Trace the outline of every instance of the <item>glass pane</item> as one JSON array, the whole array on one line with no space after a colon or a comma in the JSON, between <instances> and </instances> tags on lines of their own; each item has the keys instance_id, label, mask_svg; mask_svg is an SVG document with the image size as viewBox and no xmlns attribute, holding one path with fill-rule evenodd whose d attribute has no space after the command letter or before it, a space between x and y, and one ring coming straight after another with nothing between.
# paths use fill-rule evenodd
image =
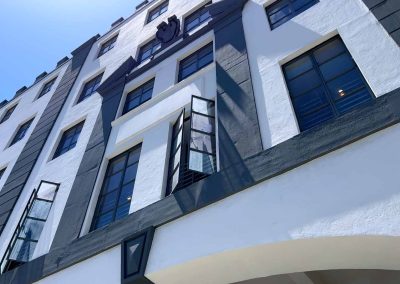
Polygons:
<instances>
[{"instance_id":1,"label":"glass pane","mask_svg":"<svg viewBox=\"0 0 400 284\"><path fill-rule=\"evenodd\" d=\"M53 201L57 190L58 189L58 185L53 184L45 182L43 182L40 184L40 188L38 190L37 197L43 199L51 201Z\"/></svg>"},{"instance_id":2,"label":"glass pane","mask_svg":"<svg viewBox=\"0 0 400 284\"><path fill-rule=\"evenodd\" d=\"M113 220L113 212L109 212L103 215L99 216L95 224L95 228L99 228L104 226L112 222Z\"/></svg>"},{"instance_id":3,"label":"glass pane","mask_svg":"<svg viewBox=\"0 0 400 284\"><path fill-rule=\"evenodd\" d=\"M196 62L194 62L190 65L186 66L183 68L182 67L181 74L181 79L183 79L189 76L197 71L197 66Z\"/></svg>"},{"instance_id":4,"label":"glass pane","mask_svg":"<svg viewBox=\"0 0 400 284\"><path fill-rule=\"evenodd\" d=\"M150 99L151 99L152 95L152 89L149 90L143 93L141 99L141 103L142 103Z\"/></svg>"},{"instance_id":5,"label":"glass pane","mask_svg":"<svg viewBox=\"0 0 400 284\"><path fill-rule=\"evenodd\" d=\"M178 165L180 161L181 152L181 148L179 148L175 154L173 158L173 168L172 166L171 170L174 170Z\"/></svg>"},{"instance_id":6,"label":"glass pane","mask_svg":"<svg viewBox=\"0 0 400 284\"><path fill-rule=\"evenodd\" d=\"M200 22L203 22L209 19L211 16L208 10L205 12L204 11L200 17Z\"/></svg>"},{"instance_id":7,"label":"glass pane","mask_svg":"<svg viewBox=\"0 0 400 284\"><path fill-rule=\"evenodd\" d=\"M311 70L294 79L288 83L289 88L292 96L296 96L306 92L319 86L323 83L322 82L315 70Z\"/></svg>"},{"instance_id":8,"label":"glass pane","mask_svg":"<svg viewBox=\"0 0 400 284\"><path fill-rule=\"evenodd\" d=\"M118 203L120 205L130 201L133 192L134 186L134 182L132 182L128 184L122 187L122 188Z\"/></svg>"},{"instance_id":9,"label":"glass pane","mask_svg":"<svg viewBox=\"0 0 400 284\"><path fill-rule=\"evenodd\" d=\"M39 221L28 218L27 218L20 232L19 237L24 238L31 240L39 240L39 238L45 223L44 221Z\"/></svg>"},{"instance_id":10,"label":"glass pane","mask_svg":"<svg viewBox=\"0 0 400 284\"><path fill-rule=\"evenodd\" d=\"M39 200L35 199L37 200L34 200L33 204L29 212L28 216L35 218L43 219L47 219L47 217L51 208L52 203L44 201Z\"/></svg>"},{"instance_id":11,"label":"glass pane","mask_svg":"<svg viewBox=\"0 0 400 284\"><path fill-rule=\"evenodd\" d=\"M313 68L313 65L310 57L309 56L305 56L293 62L288 65L286 65L284 69L286 77L289 80Z\"/></svg>"},{"instance_id":12,"label":"glass pane","mask_svg":"<svg viewBox=\"0 0 400 284\"><path fill-rule=\"evenodd\" d=\"M129 214L130 204L131 203L128 203L118 208L116 212L115 219L116 220L120 219L128 215Z\"/></svg>"},{"instance_id":13,"label":"glass pane","mask_svg":"<svg viewBox=\"0 0 400 284\"><path fill-rule=\"evenodd\" d=\"M328 87L330 91L332 96L334 99L338 99L343 97L355 90L359 88L364 86L364 83L358 71L359 70L354 70L347 73L328 83Z\"/></svg>"},{"instance_id":14,"label":"glass pane","mask_svg":"<svg viewBox=\"0 0 400 284\"><path fill-rule=\"evenodd\" d=\"M114 174L119 171L121 171L124 167L126 159L126 156L123 156L117 159L113 159L111 162L110 169L110 175Z\"/></svg>"},{"instance_id":15,"label":"glass pane","mask_svg":"<svg viewBox=\"0 0 400 284\"><path fill-rule=\"evenodd\" d=\"M201 151L204 151L209 153L213 153L215 152L213 148L213 137L212 136L201 133L192 130L191 135L190 146L193 150L194 149Z\"/></svg>"},{"instance_id":16,"label":"glass pane","mask_svg":"<svg viewBox=\"0 0 400 284\"><path fill-rule=\"evenodd\" d=\"M105 212L107 212L115 208L116 206L118 195L119 192L118 191L114 191L114 192L108 194L103 197L102 198L101 205L99 210L99 214L101 214Z\"/></svg>"},{"instance_id":17,"label":"glass pane","mask_svg":"<svg viewBox=\"0 0 400 284\"><path fill-rule=\"evenodd\" d=\"M128 167L127 167L124 178L123 184L125 184L135 179L137 171L138 165L138 163L135 163Z\"/></svg>"},{"instance_id":18,"label":"glass pane","mask_svg":"<svg viewBox=\"0 0 400 284\"><path fill-rule=\"evenodd\" d=\"M346 96L340 100L336 101L336 106L338 111L342 114L347 112L360 105L370 101L372 100L372 97L370 93L367 89L368 88L362 88L362 89L348 96Z\"/></svg>"},{"instance_id":19,"label":"glass pane","mask_svg":"<svg viewBox=\"0 0 400 284\"><path fill-rule=\"evenodd\" d=\"M175 151L180 144L181 144L182 138L182 131L180 131L178 135L174 140L173 138L172 147L172 151Z\"/></svg>"},{"instance_id":20,"label":"glass pane","mask_svg":"<svg viewBox=\"0 0 400 284\"><path fill-rule=\"evenodd\" d=\"M317 125L334 117L333 111L332 110L330 106L328 106L319 110L308 115L300 117L300 122L299 122L301 130L305 130Z\"/></svg>"},{"instance_id":21,"label":"glass pane","mask_svg":"<svg viewBox=\"0 0 400 284\"><path fill-rule=\"evenodd\" d=\"M190 151L189 162L189 169L192 170L199 172L210 174L214 173L215 171L214 156L197 152L193 151Z\"/></svg>"},{"instance_id":22,"label":"glass pane","mask_svg":"<svg viewBox=\"0 0 400 284\"><path fill-rule=\"evenodd\" d=\"M177 185L179 181L179 171L180 173L179 168L174 174L172 177L171 186L171 190L174 190Z\"/></svg>"},{"instance_id":23,"label":"glass pane","mask_svg":"<svg viewBox=\"0 0 400 284\"><path fill-rule=\"evenodd\" d=\"M140 99L141 99L139 95L138 97L136 97L128 102L128 103L126 111L132 110L133 109L140 105Z\"/></svg>"},{"instance_id":24,"label":"glass pane","mask_svg":"<svg viewBox=\"0 0 400 284\"><path fill-rule=\"evenodd\" d=\"M190 31L191 30L200 24L200 22L199 18L197 18L191 21L186 24L186 31Z\"/></svg>"},{"instance_id":25,"label":"glass pane","mask_svg":"<svg viewBox=\"0 0 400 284\"><path fill-rule=\"evenodd\" d=\"M215 103L212 101L210 101L194 97L192 98L193 104L192 109L193 111L208 115L210 116L214 116L215 110Z\"/></svg>"},{"instance_id":26,"label":"glass pane","mask_svg":"<svg viewBox=\"0 0 400 284\"><path fill-rule=\"evenodd\" d=\"M328 61L320 66L320 69L325 80L329 80L332 79L340 74L350 70L354 68L356 66L355 65L351 57L346 53Z\"/></svg>"},{"instance_id":27,"label":"glass pane","mask_svg":"<svg viewBox=\"0 0 400 284\"><path fill-rule=\"evenodd\" d=\"M346 49L344 45L340 39L336 39L316 49L313 53L316 59L319 64L324 62L331 58L336 56L341 53L346 51Z\"/></svg>"},{"instance_id":28,"label":"glass pane","mask_svg":"<svg viewBox=\"0 0 400 284\"><path fill-rule=\"evenodd\" d=\"M199 64L198 62L199 68L202 68L209 64L213 62L213 53L211 53L213 52L209 53L199 59Z\"/></svg>"},{"instance_id":29,"label":"glass pane","mask_svg":"<svg viewBox=\"0 0 400 284\"><path fill-rule=\"evenodd\" d=\"M205 132L212 133L214 133L214 118L212 118L197 114L193 113L192 114L192 128L198 130Z\"/></svg>"},{"instance_id":30,"label":"glass pane","mask_svg":"<svg viewBox=\"0 0 400 284\"><path fill-rule=\"evenodd\" d=\"M131 152L130 152L128 161L128 165L130 165L139 161L140 153L141 148L139 148L135 150Z\"/></svg>"},{"instance_id":31,"label":"glass pane","mask_svg":"<svg viewBox=\"0 0 400 284\"><path fill-rule=\"evenodd\" d=\"M32 242L24 240L17 239L9 258L11 260L16 260L22 262L26 262L30 260L32 256L36 246L36 242Z\"/></svg>"},{"instance_id":32,"label":"glass pane","mask_svg":"<svg viewBox=\"0 0 400 284\"><path fill-rule=\"evenodd\" d=\"M122 176L122 172L120 172L108 178L107 181L105 190L106 192L110 192L114 190L120 186Z\"/></svg>"},{"instance_id":33,"label":"glass pane","mask_svg":"<svg viewBox=\"0 0 400 284\"><path fill-rule=\"evenodd\" d=\"M275 24L277 22L281 20L287 16L290 15L291 11L291 9L289 5L287 5L278 10L275 12L269 14L271 24Z\"/></svg>"},{"instance_id":34,"label":"glass pane","mask_svg":"<svg viewBox=\"0 0 400 284\"><path fill-rule=\"evenodd\" d=\"M295 106L295 108L298 114L303 115L310 112L311 111L319 108L329 103L328 102L323 86L318 88L313 90L307 93L297 97L293 99L293 102Z\"/></svg>"}]
</instances>

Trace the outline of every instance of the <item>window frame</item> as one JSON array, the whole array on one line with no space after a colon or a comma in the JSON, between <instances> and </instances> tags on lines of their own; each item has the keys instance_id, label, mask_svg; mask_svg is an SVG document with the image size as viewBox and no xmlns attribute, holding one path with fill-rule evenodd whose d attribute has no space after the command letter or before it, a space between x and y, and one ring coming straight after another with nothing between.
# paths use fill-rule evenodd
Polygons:
<instances>
[{"instance_id":1,"label":"window frame","mask_svg":"<svg viewBox=\"0 0 400 284\"><path fill-rule=\"evenodd\" d=\"M265 7L265 11L271 31L275 29L289 21L295 17L299 15L315 5L319 3L319 0L304 0L309 2L305 4L304 4L297 10L295 10L293 2L292 1L294 0L278 0ZM290 13L286 15L274 23L272 23L271 16L276 14L280 11L284 9L287 5L289 7ZM276 6L280 6L280 5L284 6L282 7L276 11L271 12ZM276 23L280 23L277 26Z\"/></svg>"},{"instance_id":2,"label":"window frame","mask_svg":"<svg viewBox=\"0 0 400 284\"><path fill-rule=\"evenodd\" d=\"M28 202L25 207L19 220L17 226L2 258L0 264L0 274L10 271L26 262L17 263L15 267L10 268L11 262L17 260L9 260L16 244L17 240L26 240L29 242L33 242L37 243L40 239L43 229L49 217L49 215L57 195L58 189L59 191L60 184L44 180L41 180L37 189L34 189L30 197ZM20 234L23 230L26 223L27 219L35 221L44 222L43 226L40 231L38 240L22 238L21 239ZM50 203L48 210L47 215L45 219L39 218L33 216L29 216L35 204L35 201ZM51 199L46 199L38 197L40 189L43 184L47 184L55 186L54 193ZM34 248L33 254L35 250ZM33 259L29 259L29 261Z\"/></svg>"},{"instance_id":3,"label":"window frame","mask_svg":"<svg viewBox=\"0 0 400 284\"><path fill-rule=\"evenodd\" d=\"M83 129L85 121L84 120L63 131L63 132L57 146L52 159L55 159L59 157L76 147L80 135ZM69 137L65 136L69 134L69 132L73 132L70 142L75 141L74 143L70 143L67 147L63 144L67 141L65 140L71 138ZM63 152L64 148L69 148L67 150Z\"/></svg>"},{"instance_id":4,"label":"window frame","mask_svg":"<svg viewBox=\"0 0 400 284\"><path fill-rule=\"evenodd\" d=\"M106 41L101 44L100 47L97 57L98 58L102 56L107 53L114 48L118 38L118 34L117 34L113 36Z\"/></svg>"},{"instance_id":5,"label":"window frame","mask_svg":"<svg viewBox=\"0 0 400 284\"><path fill-rule=\"evenodd\" d=\"M178 64L178 82L180 82L191 76L196 73L200 70L204 68L213 63L215 59L214 56L215 52L214 51L214 45L213 40L205 45L188 55L184 58L179 61ZM182 65L186 63L191 61L193 57L196 57L196 70L185 76L182 75L183 68L184 69ZM202 58L206 57L209 53L206 53L203 57L199 58L201 52L211 47L212 59L211 61L202 66L199 66L199 62Z\"/></svg>"},{"instance_id":6,"label":"window frame","mask_svg":"<svg viewBox=\"0 0 400 284\"><path fill-rule=\"evenodd\" d=\"M161 3L149 11L147 18L146 23L147 24L153 21L159 17L163 14L167 12L169 7L169 0L168 0L161 2ZM155 16L156 14L158 15L154 18L152 18L154 14ZM166 9L164 12L163 9L166 8Z\"/></svg>"},{"instance_id":7,"label":"window frame","mask_svg":"<svg viewBox=\"0 0 400 284\"><path fill-rule=\"evenodd\" d=\"M4 175L5 172L7 168L8 167L4 167L0 169L0 181Z\"/></svg>"},{"instance_id":8,"label":"window frame","mask_svg":"<svg viewBox=\"0 0 400 284\"><path fill-rule=\"evenodd\" d=\"M1 124L7 121L11 116L15 110L18 104L16 104L12 106L8 108L7 108L2 117L0 121L0 125Z\"/></svg>"},{"instance_id":9,"label":"window frame","mask_svg":"<svg viewBox=\"0 0 400 284\"><path fill-rule=\"evenodd\" d=\"M137 171L139 167L140 163L140 159L142 148L142 143L136 145L128 150L114 157L108 161L107 169L106 169L97 201L95 210L91 221L90 232L95 230L100 229L111 224L116 221L125 217L129 214L129 208L127 215L117 219L116 216L118 209L128 204L130 209L132 196L136 185ZM114 191L117 195L114 206L110 209L108 209L102 213L101 208L103 198L114 193ZM111 190L106 188L108 184L109 178L119 173L120 171L121 173L120 181L118 183L118 187ZM123 187L128 185L128 184L132 183L132 189L130 193L129 200L121 205L120 202L121 195L123 192ZM127 169L136 164L137 166L135 175L133 179L125 183L125 178L127 171ZM97 226L97 222L100 217L109 213L112 212L112 220L109 222L100 226ZM123 157L125 157L123 168L116 171L117 172L112 173L112 166L114 161L117 161ZM138 151L138 155L137 160L129 164L130 155L136 151Z\"/></svg>"},{"instance_id":10,"label":"window frame","mask_svg":"<svg viewBox=\"0 0 400 284\"><path fill-rule=\"evenodd\" d=\"M19 125L18 129L15 133L9 145L9 147L10 147L17 143L25 138L26 134L31 126L34 119L34 117ZM21 135L20 131L24 132L23 133L22 137L20 137ZM22 128L25 127L24 129Z\"/></svg>"},{"instance_id":11,"label":"window frame","mask_svg":"<svg viewBox=\"0 0 400 284\"><path fill-rule=\"evenodd\" d=\"M153 94L155 78L152 78L128 93L125 97L125 101L123 107L121 116L124 115L129 112L138 107L152 98ZM148 98L144 100L143 99L144 90L148 91L149 89L144 89L151 84L151 96ZM140 98L139 104L134 107L129 109L128 106L129 102L137 98ZM141 94L136 94L134 97L133 95L138 92L139 90ZM132 96L132 99L129 98Z\"/></svg>"},{"instance_id":12,"label":"window frame","mask_svg":"<svg viewBox=\"0 0 400 284\"><path fill-rule=\"evenodd\" d=\"M95 76L91 79L87 80L83 85L78 97L77 104L78 104L92 96L100 85L102 81L102 78L104 74L104 72L101 73ZM91 94L86 94L89 89L92 89L90 93ZM93 84L93 86L89 87L88 86L89 84Z\"/></svg>"},{"instance_id":13,"label":"window frame","mask_svg":"<svg viewBox=\"0 0 400 284\"><path fill-rule=\"evenodd\" d=\"M207 9L206 6L211 4L212 2L210 1L206 3L198 8L194 11L188 15L184 17L183 33L186 35L198 27L207 22L212 18L211 15ZM187 28L189 24L188 22L189 18L192 18L193 16L194 18L190 23L193 21L196 21L194 20L199 19L199 23L189 29ZM208 12L209 16L205 19L201 21L201 19L200 19L203 14L204 10L206 12Z\"/></svg>"},{"instance_id":14,"label":"window frame","mask_svg":"<svg viewBox=\"0 0 400 284\"><path fill-rule=\"evenodd\" d=\"M140 46L139 49L137 58L137 62L140 64L153 57L157 52L157 51L161 49L161 42L156 38L154 38L152 39L146 43ZM150 54L144 58L143 59L143 54L144 54L149 50L151 50Z\"/></svg>"},{"instance_id":15,"label":"window frame","mask_svg":"<svg viewBox=\"0 0 400 284\"><path fill-rule=\"evenodd\" d=\"M329 88L328 84L344 75L354 71L358 74L360 80L362 81L363 85L350 92L350 96L353 93L365 88L370 96L371 100L366 101L354 106L355 108L373 102L376 97L372 91L369 85L347 47L339 35L338 35L331 38L303 53L281 66L289 97L296 117L300 132L303 132L325 123L328 121L335 119L353 110L353 108L340 114L335 103L340 99L336 100L332 98L332 94ZM302 125L302 120L304 115L300 114L295 105L293 100L319 88L322 88L327 102L327 105L332 112L332 117L321 121L311 126L306 127ZM329 79L325 79L320 69L322 65L327 63L345 54L347 54L351 59L354 64L354 66L348 70L342 71ZM310 71L315 71L321 84L308 90L302 92L301 94L293 95L291 91L291 87L289 86L289 82L299 78ZM316 59L314 53L333 42L338 40L343 44L344 50L320 63ZM295 75L293 78L288 79L287 72L284 68L306 57L311 58L312 68ZM315 113L325 107L321 106L315 110L310 110L307 114Z\"/></svg>"},{"instance_id":16,"label":"window frame","mask_svg":"<svg viewBox=\"0 0 400 284\"><path fill-rule=\"evenodd\" d=\"M42 97L51 91L54 85L57 78L57 77L54 78L46 82L43 86L37 98L38 99ZM50 84L50 88L49 86Z\"/></svg>"}]
</instances>

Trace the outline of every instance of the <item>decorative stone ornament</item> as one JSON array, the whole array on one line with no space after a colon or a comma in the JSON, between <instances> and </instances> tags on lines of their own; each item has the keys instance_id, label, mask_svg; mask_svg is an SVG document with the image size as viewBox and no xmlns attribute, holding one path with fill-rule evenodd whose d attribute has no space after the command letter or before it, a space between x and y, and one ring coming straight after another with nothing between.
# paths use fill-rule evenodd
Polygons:
<instances>
[{"instance_id":1,"label":"decorative stone ornament","mask_svg":"<svg viewBox=\"0 0 400 284\"><path fill-rule=\"evenodd\" d=\"M163 46L170 44L172 41L178 37L180 30L180 21L175 15L172 16L168 18L168 23L164 22L158 25L156 34L156 38L161 42Z\"/></svg>"}]
</instances>

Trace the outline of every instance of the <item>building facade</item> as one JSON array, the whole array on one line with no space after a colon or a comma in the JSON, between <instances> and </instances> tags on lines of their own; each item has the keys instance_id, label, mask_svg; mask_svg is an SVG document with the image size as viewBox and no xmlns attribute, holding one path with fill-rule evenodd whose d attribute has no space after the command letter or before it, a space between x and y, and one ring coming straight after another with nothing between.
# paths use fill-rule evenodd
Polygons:
<instances>
[{"instance_id":1,"label":"building facade","mask_svg":"<svg viewBox=\"0 0 400 284\"><path fill-rule=\"evenodd\" d=\"M103 36L96 35L61 60L53 71L40 74L32 86L21 88L11 100L0 103L0 252L1 260L0 283L237 283L320 284L343 283L400 283L400 183L395 170L400 158L397 147L400 133L400 3L395 0L155 0L142 2L130 18L119 18Z\"/></svg>"}]
</instances>

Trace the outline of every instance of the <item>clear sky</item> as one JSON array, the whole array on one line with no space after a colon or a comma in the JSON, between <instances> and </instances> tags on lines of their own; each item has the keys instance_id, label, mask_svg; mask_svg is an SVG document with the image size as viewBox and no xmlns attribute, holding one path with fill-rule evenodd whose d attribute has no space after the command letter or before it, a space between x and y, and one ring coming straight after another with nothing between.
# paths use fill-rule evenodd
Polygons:
<instances>
[{"instance_id":1,"label":"clear sky","mask_svg":"<svg viewBox=\"0 0 400 284\"><path fill-rule=\"evenodd\" d=\"M53 70L57 62L66 55L70 56L70 52L87 40L98 33L103 34L109 29L111 24L121 16L125 18L132 14L136 6L143 0L0 0L0 102L4 99L11 99L19 88L25 85L30 87L37 75L45 71Z\"/></svg>"}]
</instances>

